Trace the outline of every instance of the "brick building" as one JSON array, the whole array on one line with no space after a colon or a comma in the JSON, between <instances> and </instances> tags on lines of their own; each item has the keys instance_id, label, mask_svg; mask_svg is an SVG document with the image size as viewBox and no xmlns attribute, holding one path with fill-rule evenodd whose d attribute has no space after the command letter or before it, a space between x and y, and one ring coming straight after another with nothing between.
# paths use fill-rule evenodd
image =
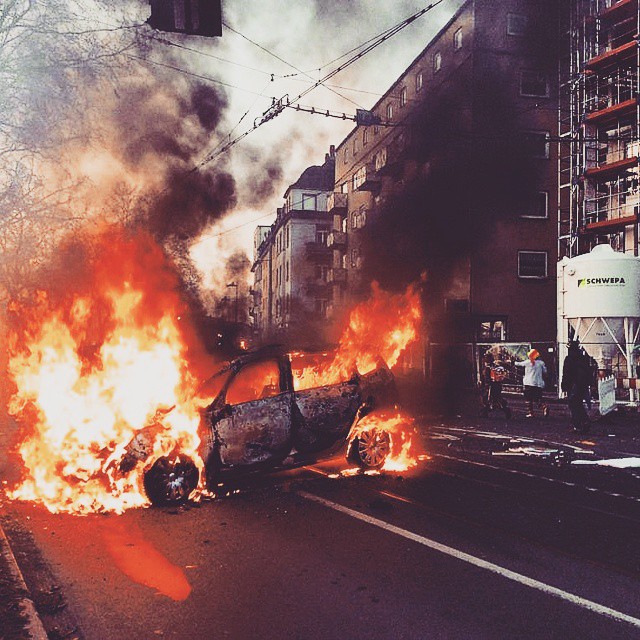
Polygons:
<instances>
[{"instance_id":1,"label":"brick building","mask_svg":"<svg viewBox=\"0 0 640 640\"><path fill-rule=\"evenodd\" d=\"M553 344L555 336L555 267L557 260L557 145L553 141L557 125L557 3L550 0L468 0L371 109L381 122L377 125L357 125L336 148L335 192L329 199L329 212L333 217L333 230L328 240L332 250L332 312L336 314L367 291L372 278L386 286L401 288L422 277L425 282L425 338L435 353L439 345L454 344L473 345L484 342L509 341Z\"/></svg>"}]
</instances>

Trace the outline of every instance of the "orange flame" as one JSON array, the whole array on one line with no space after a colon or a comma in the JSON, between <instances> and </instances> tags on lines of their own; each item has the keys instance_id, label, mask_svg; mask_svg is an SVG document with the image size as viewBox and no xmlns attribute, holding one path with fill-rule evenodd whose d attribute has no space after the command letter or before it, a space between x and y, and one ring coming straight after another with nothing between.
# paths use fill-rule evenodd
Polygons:
<instances>
[{"instance_id":1,"label":"orange flame","mask_svg":"<svg viewBox=\"0 0 640 640\"><path fill-rule=\"evenodd\" d=\"M420 440L414 424L414 419L399 411L393 413L383 412L369 414L359 421L349 435L349 442L363 432L375 429L389 433L391 453L387 458L381 471L403 472L417 465L420 453L418 444Z\"/></svg>"},{"instance_id":2,"label":"orange flame","mask_svg":"<svg viewBox=\"0 0 640 640\"><path fill-rule=\"evenodd\" d=\"M71 292L39 292L35 297L12 302L9 309L10 330L8 371L14 387L8 410L26 430L18 450L24 469L23 480L7 494L12 498L39 502L52 512L86 513L123 511L148 504L142 482L145 471L158 457L175 452L187 454L202 471L203 463L198 453L200 409L211 400L197 397L197 384L215 365L203 355L202 349L186 319L185 307L178 293L178 280L160 248L151 238L138 233L135 238L111 230L91 238L95 255L82 273L68 274ZM371 299L353 309L338 348L324 364L294 366L296 389L333 384L349 378L356 370L363 374L375 368L381 358L390 368L397 364L402 354L418 336L421 319L419 292L412 286L404 294L387 294L374 284ZM398 414L385 416L369 416L359 424L359 429L376 427L391 433L392 455L384 468L399 470L411 467L416 457L409 419ZM125 474L118 469L128 444L141 429L152 426L152 450L145 462ZM272 382L271 377L259 380L258 391Z\"/></svg>"},{"instance_id":3,"label":"orange flame","mask_svg":"<svg viewBox=\"0 0 640 640\"><path fill-rule=\"evenodd\" d=\"M390 369L397 365L402 354L418 337L422 316L419 291L415 286L410 286L403 294L391 294L384 291L374 281L370 299L356 306L350 314L347 326L340 339L338 349L332 354L327 354L328 362L307 366L301 359L300 368L294 370L294 382L297 389L305 389L339 382L349 378L356 370L362 375L376 368L380 358Z\"/></svg>"},{"instance_id":4,"label":"orange flame","mask_svg":"<svg viewBox=\"0 0 640 640\"><path fill-rule=\"evenodd\" d=\"M153 459L177 449L197 459L199 413L193 396L196 383L187 361L188 341L178 319L181 307L174 280L159 248L148 238L127 239L110 235L94 239L102 245L101 263L88 277L88 290L55 300L41 292L33 305L14 305L13 310L20 314L18 330L14 333L9 372L16 386L8 411L31 430L18 449L26 471L22 483L9 494L13 498L42 502L52 512L88 513L98 511L120 511L148 503L141 486L141 468L124 477L115 467L128 443L139 430L163 416L154 445ZM147 262L148 271L140 266Z\"/></svg>"}]
</instances>

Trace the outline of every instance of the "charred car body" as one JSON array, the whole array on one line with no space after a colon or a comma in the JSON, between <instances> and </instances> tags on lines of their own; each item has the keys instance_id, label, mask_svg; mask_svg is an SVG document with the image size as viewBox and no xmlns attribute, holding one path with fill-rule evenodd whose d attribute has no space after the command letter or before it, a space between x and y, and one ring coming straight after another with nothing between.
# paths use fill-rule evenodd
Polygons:
<instances>
[{"instance_id":1,"label":"charred car body","mask_svg":"<svg viewBox=\"0 0 640 640\"><path fill-rule=\"evenodd\" d=\"M271 347L238 357L206 382L218 387L215 399L203 412L200 428L200 456L203 461L207 488L213 492L229 477L292 465L307 464L332 455L345 444L352 429L359 420L372 410L393 404L396 398L393 375L384 363L368 374L361 375L356 372L346 381L335 384L295 390L291 355L277 348ZM159 458L146 472L144 478L145 491L153 504L165 505L186 500L199 484L200 474L194 461L182 454ZM350 461L364 468L381 468L390 452L390 437L383 431L371 429L359 432L348 445L347 456ZM120 467L123 472L148 456L144 432L140 432L129 445Z\"/></svg>"}]
</instances>

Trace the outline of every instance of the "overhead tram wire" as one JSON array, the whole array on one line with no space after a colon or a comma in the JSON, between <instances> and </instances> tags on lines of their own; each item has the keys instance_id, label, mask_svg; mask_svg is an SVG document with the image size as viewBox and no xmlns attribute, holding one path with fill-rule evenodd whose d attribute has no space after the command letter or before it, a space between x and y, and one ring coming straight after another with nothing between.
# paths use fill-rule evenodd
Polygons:
<instances>
[{"instance_id":1,"label":"overhead tram wire","mask_svg":"<svg viewBox=\"0 0 640 640\"><path fill-rule=\"evenodd\" d=\"M291 63L285 60L276 54L267 49L258 43L252 40L243 34L229 26L226 22L221 23L229 30L245 39L249 42L288 66L300 74L306 76L309 80L313 81L314 79L310 74L300 69ZM343 95L334 89L323 85L328 90L337 95L344 100L350 102L356 106L362 108L362 106L346 96Z\"/></svg>"},{"instance_id":2,"label":"overhead tram wire","mask_svg":"<svg viewBox=\"0 0 640 640\"><path fill-rule=\"evenodd\" d=\"M285 107L293 105L310 92L354 63L381 44L395 35L407 26L426 13L446 0L437 0L403 21L374 40L364 49L353 56L302 92L292 100L288 101L286 105L282 104L279 107L277 102L263 114L263 118L258 122L254 121L254 125L239 136L228 142L215 152L208 155L193 169L196 170L209 163L232 147L258 128L281 113ZM278 56L269 52L276 57Z\"/></svg>"}]
</instances>

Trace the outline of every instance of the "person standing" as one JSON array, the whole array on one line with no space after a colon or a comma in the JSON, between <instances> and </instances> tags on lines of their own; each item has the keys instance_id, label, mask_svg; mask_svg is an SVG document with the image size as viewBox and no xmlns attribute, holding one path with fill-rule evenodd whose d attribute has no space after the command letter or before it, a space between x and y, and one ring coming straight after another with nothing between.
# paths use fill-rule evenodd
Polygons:
<instances>
[{"instance_id":1,"label":"person standing","mask_svg":"<svg viewBox=\"0 0 640 640\"><path fill-rule=\"evenodd\" d=\"M506 420L511 418L511 410L508 406L502 392L503 383L507 376L507 371L500 360L494 360L490 354L485 355L485 363L482 374L483 398L482 397L483 407L481 414L482 417L486 417L492 409L500 409L504 412Z\"/></svg>"},{"instance_id":2,"label":"person standing","mask_svg":"<svg viewBox=\"0 0 640 640\"><path fill-rule=\"evenodd\" d=\"M562 377L561 388L567 395L568 406L571 414L571 425L574 431L585 433L589 431L589 420L583 403L588 392L591 379L591 364L586 353L583 353L577 341L571 341L568 346L568 354L564 360Z\"/></svg>"},{"instance_id":3,"label":"person standing","mask_svg":"<svg viewBox=\"0 0 640 640\"><path fill-rule=\"evenodd\" d=\"M515 366L524 368L523 386L524 398L527 404L527 412L526 417L533 417L533 406L535 402L542 409L542 413L545 418L549 415L549 408L543 401L542 393L545 386L545 377L547 373L546 365L539 357L539 353L536 349L532 349L527 353L528 359L523 361L515 361Z\"/></svg>"}]
</instances>

